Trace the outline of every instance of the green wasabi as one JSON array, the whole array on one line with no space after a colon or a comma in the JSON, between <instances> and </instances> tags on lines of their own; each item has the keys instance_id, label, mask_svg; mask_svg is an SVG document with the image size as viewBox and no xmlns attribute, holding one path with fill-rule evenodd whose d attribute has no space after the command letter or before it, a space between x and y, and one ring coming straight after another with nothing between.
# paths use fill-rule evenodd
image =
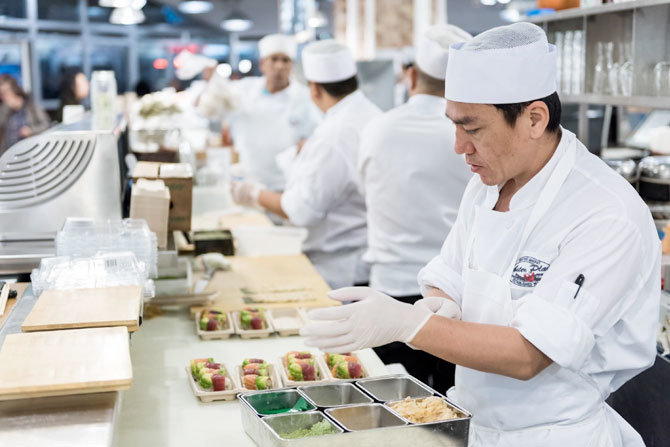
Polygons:
<instances>
[{"instance_id":1,"label":"green wasabi","mask_svg":"<svg viewBox=\"0 0 670 447\"><path fill-rule=\"evenodd\" d=\"M294 439L314 436L318 436L332 434L338 433L337 432L334 427L326 420L322 420L308 428L299 429L295 431L288 433L281 434L281 437L285 439Z\"/></svg>"}]
</instances>

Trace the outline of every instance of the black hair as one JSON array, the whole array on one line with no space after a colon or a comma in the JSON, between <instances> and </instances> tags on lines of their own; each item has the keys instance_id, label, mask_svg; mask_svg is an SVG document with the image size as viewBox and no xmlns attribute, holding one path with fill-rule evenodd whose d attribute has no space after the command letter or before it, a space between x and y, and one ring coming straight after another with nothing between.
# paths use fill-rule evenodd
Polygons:
<instances>
[{"instance_id":1,"label":"black hair","mask_svg":"<svg viewBox=\"0 0 670 447\"><path fill-rule=\"evenodd\" d=\"M413 67L417 74L417 84L429 93L443 97L445 93L445 80L439 79L429 75L420 69L418 65L416 65Z\"/></svg>"},{"instance_id":2,"label":"black hair","mask_svg":"<svg viewBox=\"0 0 670 447\"><path fill-rule=\"evenodd\" d=\"M356 74L354 76L345 80L331 83L315 83L320 86L331 96L335 98L342 98L352 93L358 89L358 80Z\"/></svg>"},{"instance_id":3,"label":"black hair","mask_svg":"<svg viewBox=\"0 0 670 447\"><path fill-rule=\"evenodd\" d=\"M549 113L549 120L546 128L549 132L556 133L559 129L561 118L561 103L558 94L555 92L548 96L540 99L520 103L504 104L493 104L496 108L502 112L505 120L512 128L515 124L517 119L521 114L532 102L539 101L544 102L548 109Z\"/></svg>"}]
</instances>

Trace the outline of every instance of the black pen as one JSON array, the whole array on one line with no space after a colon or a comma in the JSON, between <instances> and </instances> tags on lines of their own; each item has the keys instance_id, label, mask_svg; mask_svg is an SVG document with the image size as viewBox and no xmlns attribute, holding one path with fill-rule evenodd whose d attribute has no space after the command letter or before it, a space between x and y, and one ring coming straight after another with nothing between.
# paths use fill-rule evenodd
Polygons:
<instances>
[{"instance_id":1,"label":"black pen","mask_svg":"<svg viewBox=\"0 0 670 447\"><path fill-rule=\"evenodd\" d=\"M574 299L576 299L579 292L583 284L585 278L583 274L579 274L574 283L578 285L578 288L573 298Z\"/></svg>"}]
</instances>

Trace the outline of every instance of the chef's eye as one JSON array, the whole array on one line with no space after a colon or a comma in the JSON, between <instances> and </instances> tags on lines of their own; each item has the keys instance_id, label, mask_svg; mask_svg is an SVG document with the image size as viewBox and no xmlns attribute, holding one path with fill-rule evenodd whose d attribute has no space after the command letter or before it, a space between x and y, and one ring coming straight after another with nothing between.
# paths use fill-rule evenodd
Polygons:
<instances>
[{"instance_id":1,"label":"chef's eye","mask_svg":"<svg viewBox=\"0 0 670 447\"><path fill-rule=\"evenodd\" d=\"M474 135L478 130L479 132L479 128L471 129L465 129L464 127L464 130L467 134L472 135Z\"/></svg>"}]
</instances>

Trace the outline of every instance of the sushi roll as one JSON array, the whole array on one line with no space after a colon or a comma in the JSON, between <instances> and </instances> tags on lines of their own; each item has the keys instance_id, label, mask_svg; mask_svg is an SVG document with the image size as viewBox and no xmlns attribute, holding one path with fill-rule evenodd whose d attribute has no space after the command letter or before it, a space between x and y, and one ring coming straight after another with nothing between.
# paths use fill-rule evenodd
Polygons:
<instances>
[{"instance_id":1,"label":"sushi roll","mask_svg":"<svg viewBox=\"0 0 670 447\"><path fill-rule=\"evenodd\" d=\"M199 326L200 330L205 331L217 331L222 330L228 325L226 314L219 311L213 310L204 310L201 314L199 322Z\"/></svg>"},{"instance_id":2,"label":"sushi roll","mask_svg":"<svg viewBox=\"0 0 670 447\"><path fill-rule=\"evenodd\" d=\"M264 310L260 309L246 309L240 312L240 324L243 330L258 330L263 329L267 327L267 323L265 319Z\"/></svg>"},{"instance_id":3,"label":"sushi roll","mask_svg":"<svg viewBox=\"0 0 670 447\"><path fill-rule=\"evenodd\" d=\"M199 380L202 370L206 367L207 363L213 363L215 359L211 358L202 358L200 359L192 359L190 365L191 373L194 379Z\"/></svg>"},{"instance_id":4,"label":"sushi roll","mask_svg":"<svg viewBox=\"0 0 670 447\"><path fill-rule=\"evenodd\" d=\"M338 363L343 361L352 362L358 363L358 358L350 353L338 354L326 353L325 355L328 366L332 368Z\"/></svg>"},{"instance_id":5,"label":"sushi roll","mask_svg":"<svg viewBox=\"0 0 670 447\"><path fill-rule=\"evenodd\" d=\"M217 374L213 374L211 378L213 391L223 391L227 389L227 384L228 382L226 378L225 374L221 374L219 373Z\"/></svg>"},{"instance_id":6,"label":"sushi roll","mask_svg":"<svg viewBox=\"0 0 670 447\"><path fill-rule=\"evenodd\" d=\"M341 361L334 366L331 371L334 378L343 379L357 379L362 377L362 368L360 364L355 362Z\"/></svg>"},{"instance_id":7,"label":"sushi roll","mask_svg":"<svg viewBox=\"0 0 670 447\"><path fill-rule=\"evenodd\" d=\"M267 364L249 364L243 367L244 376L250 374L264 376L269 376L269 370Z\"/></svg>"},{"instance_id":8,"label":"sushi roll","mask_svg":"<svg viewBox=\"0 0 670 447\"><path fill-rule=\"evenodd\" d=\"M244 375L244 385L246 389L251 390L264 390L272 388L272 381L270 377L266 376L254 375Z\"/></svg>"},{"instance_id":9,"label":"sushi roll","mask_svg":"<svg viewBox=\"0 0 670 447\"><path fill-rule=\"evenodd\" d=\"M312 381L316 380L316 370L313 364L302 363L297 363L293 362L288 365L288 378L293 381Z\"/></svg>"},{"instance_id":10,"label":"sushi roll","mask_svg":"<svg viewBox=\"0 0 670 447\"><path fill-rule=\"evenodd\" d=\"M313 355L308 351L290 351L285 357L287 365L295 361L306 361L311 360L313 365Z\"/></svg>"},{"instance_id":11,"label":"sushi roll","mask_svg":"<svg viewBox=\"0 0 670 447\"><path fill-rule=\"evenodd\" d=\"M248 365L249 364L265 364L266 362L265 360L253 358L247 358L243 360L242 365L244 367Z\"/></svg>"}]
</instances>

